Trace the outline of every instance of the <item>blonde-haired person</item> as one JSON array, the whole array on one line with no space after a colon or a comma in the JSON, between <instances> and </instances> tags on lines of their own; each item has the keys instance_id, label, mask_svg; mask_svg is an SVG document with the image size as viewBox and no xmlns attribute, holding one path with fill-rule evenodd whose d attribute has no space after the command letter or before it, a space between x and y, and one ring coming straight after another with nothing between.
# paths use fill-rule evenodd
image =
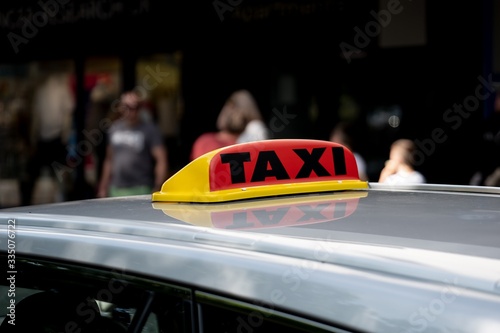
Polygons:
<instances>
[{"instance_id":1,"label":"blonde-haired person","mask_svg":"<svg viewBox=\"0 0 500 333\"><path fill-rule=\"evenodd\" d=\"M263 135L259 128L255 131L255 127L259 127L259 121L263 124L261 114L256 102L251 93L247 90L242 89L232 93L223 106L216 121L217 131L204 133L199 136L195 141L191 150L190 159L192 160L204 154L213 150L238 143L263 139L267 137L267 133ZM252 128L246 127L251 123L257 125Z\"/></svg>"},{"instance_id":2,"label":"blonde-haired person","mask_svg":"<svg viewBox=\"0 0 500 333\"><path fill-rule=\"evenodd\" d=\"M246 125L244 131L239 136L236 143L241 143L262 140L270 139L270 132L263 119L261 112L253 95L247 90L242 89L235 92L230 100L238 104L245 115Z\"/></svg>"},{"instance_id":3,"label":"blonde-haired person","mask_svg":"<svg viewBox=\"0 0 500 333\"><path fill-rule=\"evenodd\" d=\"M398 139L391 146L389 159L380 174L379 181L381 183L396 184L416 184L425 183L426 181L425 176L416 170L415 171L413 154L414 154L416 147L413 141L406 139Z\"/></svg>"}]
</instances>

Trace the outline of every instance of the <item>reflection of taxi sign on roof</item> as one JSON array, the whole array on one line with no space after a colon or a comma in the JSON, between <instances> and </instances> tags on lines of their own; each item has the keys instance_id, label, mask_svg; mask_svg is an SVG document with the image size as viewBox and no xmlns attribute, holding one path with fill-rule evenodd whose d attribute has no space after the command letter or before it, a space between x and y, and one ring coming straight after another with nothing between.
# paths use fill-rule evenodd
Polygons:
<instances>
[{"instance_id":1,"label":"reflection of taxi sign on roof","mask_svg":"<svg viewBox=\"0 0 500 333\"><path fill-rule=\"evenodd\" d=\"M159 192L152 193L152 201L175 202L221 202L252 198L303 193L314 193L368 188L368 182L360 181L355 159L351 151L339 144L327 141L294 139L280 139L252 142L239 144L215 150L200 157L190 163L166 181Z\"/></svg>"},{"instance_id":2,"label":"reflection of taxi sign on roof","mask_svg":"<svg viewBox=\"0 0 500 333\"><path fill-rule=\"evenodd\" d=\"M196 206L189 204L182 204L158 202L153 202L153 208L162 210L167 215L177 219L194 225L232 230L239 229L257 229L306 225L339 220L351 215L356 209L360 198L364 198L368 195L368 191L343 191L338 193L328 194L321 194L306 196L297 196L278 198L270 200L260 200L219 204L215 205L211 204Z\"/></svg>"}]
</instances>

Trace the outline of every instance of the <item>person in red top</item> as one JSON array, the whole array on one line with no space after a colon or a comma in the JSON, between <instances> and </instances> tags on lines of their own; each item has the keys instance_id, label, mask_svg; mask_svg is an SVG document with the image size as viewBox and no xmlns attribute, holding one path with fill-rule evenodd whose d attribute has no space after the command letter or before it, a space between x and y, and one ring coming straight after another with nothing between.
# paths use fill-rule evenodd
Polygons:
<instances>
[{"instance_id":1,"label":"person in red top","mask_svg":"<svg viewBox=\"0 0 500 333\"><path fill-rule=\"evenodd\" d=\"M225 103L218 116L216 124L218 131L214 132L209 132L201 134L195 141L191 149L190 159L193 160L202 155L213 150L238 143L238 139L245 129L248 123L253 120L262 119L260 111L254 98L250 92L246 90L238 90L231 94L231 95Z\"/></svg>"}]
</instances>

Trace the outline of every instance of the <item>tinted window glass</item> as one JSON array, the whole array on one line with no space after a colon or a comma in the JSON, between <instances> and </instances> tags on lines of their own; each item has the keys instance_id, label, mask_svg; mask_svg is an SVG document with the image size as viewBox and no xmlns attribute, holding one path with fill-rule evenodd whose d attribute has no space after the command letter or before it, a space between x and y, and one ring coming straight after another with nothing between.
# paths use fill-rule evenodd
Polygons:
<instances>
[{"instance_id":1,"label":"tinted window glass","mask_svg":"<svg viewBox=\"0 0 500 333\"><path fill-rule=\"evenodd\" d=\"M192 320L191 292L187 289L111 270L98 269L42 260L16 257L16 272L10 280L4 278L0 284L0 293L8 297L0 297L0 332L94 332L105 333L134 331L148 333L173 332L191 332ZM7 260L5 256L0 256L0 260Z\"/></svg>"},{"instance_id":2,"label":"tinted window glass","mask_svg":"<svg viewBox=\"0 0 500 333\"><path fill-rule=\"evenodd\" d=\"M199 307L201 332L207 333L212 332L263 333L273 333L282 332L293 333L316 332L341 332L329 326L296 316L283 313L274 309L268 308L200 292L196 294Z\"/></svg>"}]
</instances>

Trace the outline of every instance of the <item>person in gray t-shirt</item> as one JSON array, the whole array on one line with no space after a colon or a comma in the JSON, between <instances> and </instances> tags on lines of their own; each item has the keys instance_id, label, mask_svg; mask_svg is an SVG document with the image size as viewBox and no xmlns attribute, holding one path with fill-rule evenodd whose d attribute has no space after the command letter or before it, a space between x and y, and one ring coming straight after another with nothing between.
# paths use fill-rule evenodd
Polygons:
<instances>
[{"instance_id":1,"label":"person in gray t-shirt","mask_svg":"<svg viewBox=\"0 0 500 333\"><path fill-rule=\"evenodd\" d=\"M108 141L101 179L99 183L97 197L148 194L160 190L161 186L166 179L168 169L167 162L167 152L162 140L161 132L155 123L141 118L141 102L138 94L132 91L122 94L119 105L119 110L123 115L111 125L108 134Z\"/></svg>"}]
</instances>

